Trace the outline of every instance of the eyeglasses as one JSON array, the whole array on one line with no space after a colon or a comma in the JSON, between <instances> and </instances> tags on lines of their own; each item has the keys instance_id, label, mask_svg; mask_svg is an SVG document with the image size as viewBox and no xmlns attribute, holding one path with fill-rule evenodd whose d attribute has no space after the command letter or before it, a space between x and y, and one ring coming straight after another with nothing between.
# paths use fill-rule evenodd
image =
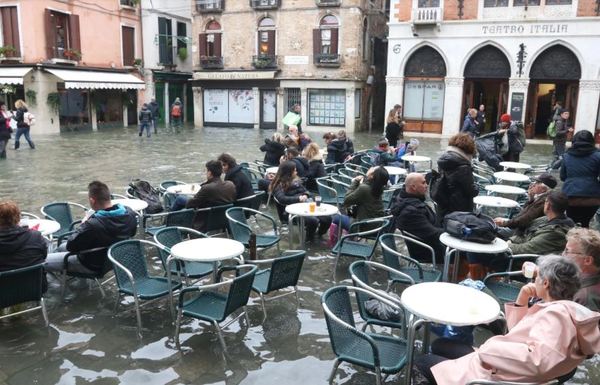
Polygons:
<instances>
[{"instance_id":1,"label":"eyeglasses","mask_svg":"<svg viewBox=\"0 0 600 385\"><path fill-rule=\"evenodd\" d=\"M565 249L562 253L562 256L567 256L571 255L578 256L586 257L587 255L584 253L579 252L575 252L568 250Z\"/></svg>"}]
</instances>

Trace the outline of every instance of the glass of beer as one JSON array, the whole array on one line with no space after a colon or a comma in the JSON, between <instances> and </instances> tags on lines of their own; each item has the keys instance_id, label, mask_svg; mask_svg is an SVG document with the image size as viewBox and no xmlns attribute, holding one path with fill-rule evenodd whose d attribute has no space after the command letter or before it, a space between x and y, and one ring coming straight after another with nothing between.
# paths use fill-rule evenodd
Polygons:
<instances>
[{"instance_id":1,"label":"glass of beer","mask_svg":"<svg viewBox=\"0 0 600 385\"><path fill-rule=\"evenodd\" d=\"M314 202L309 202L309 211L310 213L314 213L316 209L316 203Z\"/></svg>"}]
</instances>

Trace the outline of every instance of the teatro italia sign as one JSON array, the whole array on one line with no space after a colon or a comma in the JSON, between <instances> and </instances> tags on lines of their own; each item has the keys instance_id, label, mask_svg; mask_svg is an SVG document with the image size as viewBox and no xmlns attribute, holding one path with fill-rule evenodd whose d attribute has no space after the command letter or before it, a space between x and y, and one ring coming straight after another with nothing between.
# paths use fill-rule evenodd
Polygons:
<instances>
[{"instance_id":1,"label":"teatro italia sign","mask_svg":"<svg viewBox=\"0 0 600 385\"><path fill-rule=\"evenodd\" d=\"M481 31L483 35L519 35L526 34L535 35L558 34L562 35L568 33L569 25L561 23L538 23L534 24L501 24L481 25Z\"/></svg>"}]
</instances>

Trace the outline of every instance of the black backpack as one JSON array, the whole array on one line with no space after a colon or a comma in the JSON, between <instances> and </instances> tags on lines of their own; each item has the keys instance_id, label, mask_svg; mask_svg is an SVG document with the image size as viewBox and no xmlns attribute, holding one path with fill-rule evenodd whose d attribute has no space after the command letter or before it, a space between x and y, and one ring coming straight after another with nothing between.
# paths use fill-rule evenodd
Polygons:
<instances>
[{"instance_id":1,"label":"black backpack","mask_svg":"<svg viewBox=\"0 0 600 385\"><path fill-rule=\"evenodd\" d=\"M426 175L426 179L429 186L429 193L432 200L437 203L438 206L443 207L449 207L449 190L447 180L444 172L440 173L435 170L433 170Z\"/></svg>"},{"instance_id":2,"label":"black backpack","mask_svg":"<svg viewBox=\"0 0 600 385\"><path fill-rule=\"evenodd\" d=\"M155 188L151 186L149 182L142 180L136 179L129 183L130 188L131 186L132 194L137 198L143 200L148 203L148 207L144 210L148 214L154 214L159 213L163 211L163 207L160 198L159 191Z\"/></svg>"},{"instance_id":3,"label":"black backpack","mask_svg":"<svg viewBox=\"0 0 600 385\"><path fill-rule=\"evenodd\" d=\"M492 218L482 214L481 213L477 214L470 212L453 212L446 215L443 220L443 227L446 232L452 236L467 241L481 243L492 243L496 237L497 227Z\"/></svg>"}]
</instances>

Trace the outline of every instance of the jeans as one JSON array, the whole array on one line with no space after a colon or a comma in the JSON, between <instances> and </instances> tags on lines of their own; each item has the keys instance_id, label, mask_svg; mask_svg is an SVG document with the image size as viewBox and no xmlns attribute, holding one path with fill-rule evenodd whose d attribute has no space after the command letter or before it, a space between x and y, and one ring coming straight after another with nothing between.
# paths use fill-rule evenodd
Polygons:
<instances>
[{"instance_id":1,"label":"jeans","mask_svg":"<svg viewBox=\"0 0 600 385\"><path fill-rule=\"evenodd\" d=\"M48 254L44 266L45 270L52 273L59 273L63 271L64 265L64 257L68 252L57 252ZM88 274L93 274L94 272L81 264L76 255L71 255L68 259L68 272L74 272Z\"/></svg>"},{"instance_id":2,"label":"jeans","mask_svg":"<svg viewBox=\"0 0 600 385\"><path fill-rule=\"evenodd\" d=\"M6 157L6 149L8 142L9 139L0 139L0 159L5 159Z\"/></svg>"},{"instance_id":3,"label":"jeans","mask_svg":"<svg viewBox=\"0 0 600 385\"><path fill-rule=\"evenodd\" d=\"M185 209L188 199L185 195L178 195L172 205L170 209L172 211L176 211L180 210Z\"/></svg>"},{"instance_id":4,"label":"jeans","mask_svg":"<svg viewBox=\"0 0 600 385\"><path fill-rule=\"evenodd\" d=\"M144 129L147 131L147 137L150 137L151 135L150 126L150 122L142 122L141 124L140 122L140 127L139 136L142 136Z\"/></svg>"},{"instance_id":5,"label":"jeans","mask_svg":"<svg viewBox=\"0 0 600 385\"><path fill-rule=\"evenodd\" d=\"M341 225L343 230L349 231L351 225L351 221L352 221L350 217L346 215L335 214L332 218L332 223L333 223L339 226L341 222Z\"/></svg>"},{"instance_id":6,"label":"jeans","mask_svg":"<svg viewBox=\"0 0 600 385\"><path fill-rule=\"evenodd\" d=\"M14 148L17 149L20 147L20 137L23 135L27 141L31 149L35 149L35 146L30 136L30 127L18 127L16 135Z\"/></svg>"},{"instance_id":7,"label":"jeans","mask_svg":"<svg viewBox=\"0 0 600 385\"><path fill-rule=\"evenodd\" d=\"M171 125L173 128L177 128L181 127L182 121L181 117L177 117L173 116L171 118Z\"/></svg>"},{"instance_id":8,"label":"jeans","mask_svg":"<svg viewBox=\"0 0 600 385\"><path fill-rule=\"evenodd\" d=\"M154 133L157 134L158 122L158 118L153 118L152 122L153 122Z\"/></svg>"},{"instance_id":9,"label":"jeans","mask_svg":"<svg viewBox=\"0 0 600 385\"><path fill-rule=\"evenodd\" d=\"M566 141L554 141L553 144L553 154L555 159L561 159L564 154L566 150Z\"/></svg>"}]
</instances>

